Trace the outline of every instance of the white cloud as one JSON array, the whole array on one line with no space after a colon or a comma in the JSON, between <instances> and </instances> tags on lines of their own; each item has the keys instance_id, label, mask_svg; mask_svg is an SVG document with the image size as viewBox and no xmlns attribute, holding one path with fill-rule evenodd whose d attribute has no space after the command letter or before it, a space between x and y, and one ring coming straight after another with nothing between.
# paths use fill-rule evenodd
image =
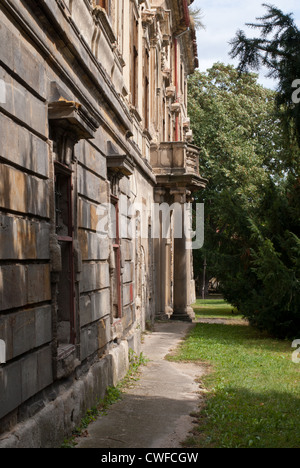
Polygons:
<instances>
[{"instance_id":1,"label":"white cloud","mask_svg":"<svg viewBox=\"0 0 300 468\"><path fill-rule=\"evenodd\" d=\"M238 29L245 30L250 37L255 36L256 32L251 29L246 27L244 23L255 23L257 17L263 16L266 11L262 4L264 0L195 0L193 4L193 8L201 8L203 12L203 22L206 27L206 31L199 31L197 35L198 41L199 69L203 71L210 67L216 62L230 63L235 65L239 62L233 60L229 55L230 49L229 41L233 39ZM299 0L275 0L273 3L285 13L293 13L297 24L300 26L300 4ZM261 71L259 81L264 85L273 88L276 86L276 82L265 77L267 72Z\"/></svg>"}]
</instances>

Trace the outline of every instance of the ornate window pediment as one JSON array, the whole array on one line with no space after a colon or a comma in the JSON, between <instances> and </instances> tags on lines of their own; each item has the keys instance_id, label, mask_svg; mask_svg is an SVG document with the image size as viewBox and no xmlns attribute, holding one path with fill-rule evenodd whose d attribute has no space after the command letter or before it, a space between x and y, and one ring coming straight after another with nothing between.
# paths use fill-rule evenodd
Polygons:
<instances>
[{"instance_id":1,"label":"ornate window pediment","mask_svg":"<svg viewBox=\"0 0 300 468\"><path fill-rule=\"evenodd\" d=\"M134 163L132 159L129 155L124 154L120 154L117 149L111 141L108 141L107 146L107 167L112 174L117 174L121 177L124 176L131 176L134 172Z\"/></svg>"},{"instance_id":2,"label":"ornate window pediment","mask_svg":"<svg viewBox=\"0 0 300 468\"><path fill-rule=\"evenodd\" d=\"M110 19L110 6L110 2L107 1L109 0L105 0L106 7L102 7L103 2L97 2L93 1L93 7L94 5L93 14L96 22L100 23L106 35L111 43L114 44L116 43L117 39L113 30Z\"/></svg>"},{"instance_id":3,"label":"ornate window pediment","mask_svg":"<svg viewBox=\"0 0 300 468\"><path fill-rule=\"evenodd\" d=\"M50 124L51 132L50 138L56 143L56 153L59 162L68 166L71 164L73 155L74 147L77 142L82 139L92 139L99 125L95 119L87 112L81 104L64 97L62 91L54 81L52 84L52 101L49 102L48 107L48 116Z\"/></svg>"}]
</instances>

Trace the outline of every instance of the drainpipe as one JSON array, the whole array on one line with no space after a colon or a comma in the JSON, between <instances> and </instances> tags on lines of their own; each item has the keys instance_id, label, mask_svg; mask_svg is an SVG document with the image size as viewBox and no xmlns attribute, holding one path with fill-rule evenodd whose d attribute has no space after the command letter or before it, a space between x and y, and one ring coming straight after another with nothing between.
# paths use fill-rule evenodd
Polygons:
<instances>
[{"instance_id":1,"label":"drainpipe","mask_svg":"<svg viewBox=\"0 0 300 468\"><path fill-rule=\"evenodd\" d=\"M178 46L177 48L178 43L177 38L186 33L188 30L190 26L190 17L188 5L188 0L183 0L184 17L185 25L187 29L180 34L174 38L175 58L175 78L176 96L178 96L178 94L179 90L178 75ZM179 117L180 116L176 115L175 119L175 142L179 141ZM176 102L178 102L178 97L177 98Z\"/></svg>"},{"instance_id":2,"label":"drainpipe","mask_svg":"<svg viewBox=\"0 0 300 468\"><path fill-rule=\"evenodd\" d=\"M175 78L176 98L176 102L178 102L178 46L178 42L176 36L174 39L175 59ZM179 140L179 118L178 114L176 114L175 121L175 141L178 142Z\"/></svg>"}]
</instances>

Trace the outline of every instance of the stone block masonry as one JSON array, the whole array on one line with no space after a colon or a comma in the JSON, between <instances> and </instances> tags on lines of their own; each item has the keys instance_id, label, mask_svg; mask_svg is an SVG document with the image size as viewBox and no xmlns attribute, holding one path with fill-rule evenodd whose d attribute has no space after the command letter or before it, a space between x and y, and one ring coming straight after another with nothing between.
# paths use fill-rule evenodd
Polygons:
<instances>
[{"instance_id":1,"label":"stone block masonry","mask_svg":"<svg viewBox=\"0 0 300 468\"><path fill-rule=\"evenodd\" d=\"M49 202L49 190L48 183L43 180L31 175L24 173L19 170L4 164L1 164L0 169L0 207L6 210L45 218L49 218L50 211Z\"/></svg>"},{"instance_id":2,"label":"stone block masonry","mask_svg":"<svg viewBox=\"0 0 300 468\"><path fill-rule=\"evenodd\" d=\"M53 382L52 371L52 359L51 346L38 350L15 362L6 366L1 370L0 377L0 418L2 418L33 396L37 394L43 389L49 386Z\"/></svg>"},{"instance_id":3,"label":"stone block masonry","mask_svg":"<svg viewBox=\"0 0 300 468\"><path fill-rule=\"evenodd\" d=\"M0 319L0 332L6 345L6 360L9 361L30 351L51 342L52 341L51 324L51 306L43 306L40 307L29 309L25 311L13 313L6 315L2 315Z\"/></svg>"},{"instance_id":4,"label":"stone block masonry","mask_svg":"<svg viewBox=\"0 0 300 468\"><path fill-rule=\"evenodd\" d=\"M34 220L25 219L23 218L7 214L5 215L0 215L0 242L2 253L2 260L33 260L37 259L42 260L48 260L50 256L49 244L50 230L50 224L47 222L42 222Z\"/></svg>"},{"instance_id":5,"label":"stone block masonry","mask_svg":"<svg viewBox=\"0 0 300 468\"><path fill-rule=\"evenodd\" d=\"M50 269L49 265L36 264L22 265L15 264L13 265L4 265L0 266L0 312L29 305L47 301L50 301L51 297L50 284Z\"/></svg>"},{"instance_id":6,"label":"stone block masonry","mask_svg":"<svg viewBox=\"0 0 300 468\"><path fill-rule=\"evenodd\" d=\"M148 323L173 311L173 298L179 304L178 317L186 318L192 281L191 256L185 254L182 269L183 286L174 285L174 266L181 251L173 240L152 239L151 207L154 202L173 204L173 194L179 190L186 197L201 186L202 180L188 150L186 76L194 71L195 60L194 36L186 18L188 0L170 0L137 2L110 0L103 9L96 1L44 0L12 0L0 2L0 344L0 447L57 447L69 436L85 414L105 393L107 387L116 384L128 372L128 351L140 352L141 334ZM98 237L99 215L101 209L107 216L106 236ZM185 291L180 305L174 289ZM147 237L141 230L141 217L145 222ZM112 211L120 215L114 221Z\"/></svg>"},{"instance_id":7,"label":"stone block masonry","mask_svg":"<svg viewBox=\"0 0 300 468\"><path fill-rule=\"evenodd\" d=\"M14 432L0 439L0 448L47 448L60 447L64 439L69 436L85 414L87 410L93 406L98 399L104 397L106 389L113 384L113 371L112 356L106 356L89 369L82 375L78 372L77 377L72 385L68 384L54 386L45 394L37 399L31 399L26 406L22 410L23 416L26 417L25 421L17 427ZM10 377L11 389L10 405L13 407L21 402L21 395L19 392L19 386L15 387L13 385L14 379L20 372L19 366L15 366L11 371L10 375L5 377ZM2 379L0 376L0 389ZM44 360L44 365L48 364ZM30 416L34 415L34 418L30 418Z\"/></svg>"}]
</instances>

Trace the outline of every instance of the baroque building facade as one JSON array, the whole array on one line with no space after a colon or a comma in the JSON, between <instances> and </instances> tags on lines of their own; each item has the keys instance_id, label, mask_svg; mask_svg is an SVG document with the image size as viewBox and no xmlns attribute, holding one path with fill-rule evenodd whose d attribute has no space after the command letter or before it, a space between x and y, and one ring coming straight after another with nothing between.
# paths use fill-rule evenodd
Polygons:
<instances>
[{"instance_id":1,"label":"baroque building facade","mask_svg":"<svg viewBox=\"0 0 300 468\"><path fill-rule=\"evenodd\" d=\"M2 0L0 7L0 366L0 447L55 447L73 430L87 410L104 394L107 387L115 384L127 373L129 348L139 354L141 334L156 317L191 321L194 292L191 250L187 249L184 235L176 239L171 221L168 236L154 235L153 203L185 206L192 193L205 185L205 180L200 176L198 152L193 143L187 111L187 77L197 66L196 38L188 7L191 1L185 0Z\"/></svg>"}]
</instances>

